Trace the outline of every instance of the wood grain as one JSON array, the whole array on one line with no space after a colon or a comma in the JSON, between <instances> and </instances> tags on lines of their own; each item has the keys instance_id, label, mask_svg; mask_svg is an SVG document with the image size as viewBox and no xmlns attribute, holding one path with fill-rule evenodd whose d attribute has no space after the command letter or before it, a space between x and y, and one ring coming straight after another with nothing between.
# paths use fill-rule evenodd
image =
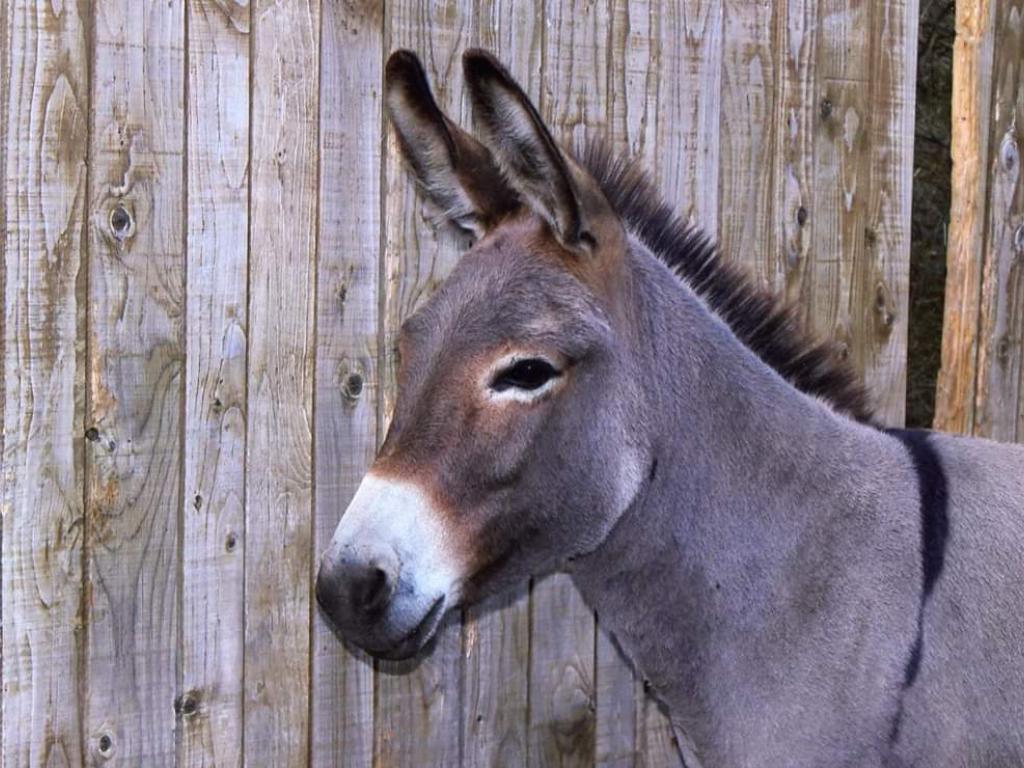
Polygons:
<instances>
[{"instance_id":1,"label":"wood grain","mask_svg":"<svg viewBox=\"0 0 1024 768\"><path fill-rule=\"evenodd\" d=\"M953 53L953 82L951 136L951 153L954 158L951 183L951 203L947 257L947 272L940 371L937 384L934 426L942 430L969 434L974 432L974 419L984 260L985 207L988 193L991 123L990 102L994 57L994 16L999 0L956 3L956 36Z\"/></svg>"},{"instance_id":2,"label":"wood grain","mask_svg":"<svg viewBox=\"0 0 1024 768\"><path fill-rule=\"evenodd\" d=\"M383 18L374 4L330 3L323 4L320 61L320 167L316 323L314 548L316 558L323 551L376 451L379 390L378 352L380 239L382 107L381 99ZM311 716L313 764L325 766L370 766L373 757L374 683L372 659L351 654L336 638L317 611L313 611Z\"/></svg>"},{"instance_id":3,"label":"wood grain","mask_svg":"<svg viewBox=\"0 0 1024 768\"><path fill-rule=\"evenodd\" d=\"M871 54L868 64L868 119L867 202L865 218L863 266L850 298L860 331L861 342L854 360L863 373L880 420L887 425L902 426L905 418L911 222L913 157L915 98L914 78L917 68L918 0L887 0L875 3L868 32Z\"/></svg>"},{"instance_id":4,"label":"wood grain","mask_svg":"<svg viewBox=\"0 0 1024 768\"><path fill-rule=\"evenodd\" d=\"M776 96L773 120L775 141L772 164L772 221L767 248L758 271L773 288L791 302L799 302L812 255L812 244L817 218L812 212L814 205L815 122L820 112L820 106L815 100L815 76L819 29L816 0L790 0L780 10L774 35Z\"/></svg>"},{"instance_id":5,"label":"wood grain","mask_svg":"<svg viewBox=\"0 0 1024 768\"><path fill-rule=\"evenodd\" d=\"M773 193L775 154L781 126L775 118L781 94L778 81L781 52L776 46L777 30L787 4L751 3L744 0L724 0L722 15L722 62L718 200L719 222L717 237L725 257L742 263L761 280L768 278L775 264L768 258L775 215Z\"/></svg>"},{"instance_id":6,"label":"wood grain","mask_svg":"<svg viewBox=\"0 0 1024 768\"><path fill-rule=\"evenodd\" d=\"M863 360L857 355L863 332L852 299L864 272L866 215L868 195L868 95L867 68L872 50L867 35L871 20L871 4L865 0L851 4L830 0L818 3L818 34L814 72L813 189L807 220L813 219L811 245L799 295L799 307L807 326L823 336L832 337L859 368Z\"/></svg>"},{"instance_id":7,"label":"wood grain","mask_svg":"<svg viewBox=\"0 0 1024 768\"><path fill-rule=\"evenodd\" d=\"M1024 5L1018 0L1004 0L979 7L976 15L959 9L954 64L953 202L948 259L947 307L943 341L944 354L936 416L936 426L1009 441L1024 439L1024 350L1024 178L1021 167L1024 138L1024 64L1019 53L1024 43ZM952 283L957 279L972 281L976 294ZM986 91L969 91L976 84L991 86ZM948 303L960 299L963 311Z\"/></svg>"},{"instance_id":8,"label":"wood grain","mask_svg":"<svg viewBox=\"0 0 1024 768\"><path fill-rule=\"evenodd\" d=\"M985 223L985 244L975 424L975 433L999 440L1024 441L1024 172L1021 167L1024 142L1024 17L1024 4L1019 0L1004 0L997 8L993 29L993 86L990 109L992 114L989 167L991 176Z\"/></svg>"},{"instance_id":9,"label":"wood grain","mask_svg":"<svg viewBox=\"0 0 1024 768\"><path fill-rule=\"evenodd\" d=\"M320 9L317 0L257 0L252 9L251 171L249 293L248 439L246 448L244 759L248 765L305 765L309 760L309 691L312 549L312 467L315 263L316 247Z\"/></svg>"},{"instance_id":10,"label":"wood grain","mask_svg":"<svg viewBox=\"0 0 1024 768\"><path fill-rule=\"evenodd\" d=\"M93 2L92 124L90 133L89 218L88 401L86 411L86 521L89 589L87 686L84 734L88 741L87 762L99 764L115 757L128 764L169 765L175 757L174 718L180 646L179 589L185 290L184 235L184 3L178 0L140 3L123 0Z\"/></svg>"},{"instance_id":11,"label":"wood grain","mask_svg":"<svg viewBox=\"0 0 1024 768\"><path fill-rule=\"evenodd\" d=\"M462 685L461 662L461 622L455 616L440 629L431 654L418 662L379 662L377 684L375 765L388 766L455 765L461 763ZM384 240L381 333L381 438L393 408L395 393L395 346L400 323L419 307L445 278L468 243L448 229L434 227L435 210L425 208L401 160L394 134L388 129L384 162ZM466 124L467 111L462 82L461 54L472 42L472 16L466 4L452 1L404 0L391 6L386 51L407 47L419 52L439 105L455 120Z\"/></svg>"},{"instance_id":12,"label":"wood grain","mask_svg":"<svg viewBox=\"0 0 1024 768\"><path fill-rule=\"evenodd\" d=\"M184 496L182 500L181 681L175 703L179 737L178 764L188 766L236 766L242 763L242 716L244 636L244 580L246 389L249 159L249 81L250 11L247 1L195 0L188 5L187 205L187 290L184 428Z\"/></svg>"},{"instance_id":13,"label":"wood grain","mask_svg":"<svg viewBox=\"0 0 1024 768\"><path fill-rule=\"evenodd\" d=\"M85 269L83 235L85 219L89 102L86 3L68 3L60 15L32 0L11 0L3 6L0 76L0 101L3 105L3 175L2 218L4 223L3 314L3 429L0 476L0 520L2 524L2 646L3 718L0 724L0 764L12 766L72 765L83 762L82 702L77 694L83 671L83 427L85 376Z\"/></svg>"}]
</instances>

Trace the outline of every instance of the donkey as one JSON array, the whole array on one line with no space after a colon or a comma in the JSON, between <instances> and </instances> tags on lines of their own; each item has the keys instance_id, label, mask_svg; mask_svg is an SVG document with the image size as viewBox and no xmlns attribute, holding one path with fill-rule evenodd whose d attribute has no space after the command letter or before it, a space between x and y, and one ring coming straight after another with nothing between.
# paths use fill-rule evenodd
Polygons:
<instances>
[{"instance_id":1,"label":"donkey","mask_svg":"<svg viewBox=\"0 0 1024 768\"><path fill-rule=\"evenodd\" d=\"M664 702L691 765L720 766L1024 766L1024 448L932 433L883 429L873 422L866 394L832 348L806 338L791 313L722 260L706 239L680 222L637 168L593 147L575 157L559 147L522 89L490 54L472 49L463 59L480 142L440 112L416 56L396 51L386 65L385 103L405 158L428 199L476 240L438 292L400 328L397 401L385 442L342 518L320 564L315 593L322 610L340 636L380 658L406 658L425 648L447 613L547 571L566 570L621 649Z\"/></svg>"}]
</instances>

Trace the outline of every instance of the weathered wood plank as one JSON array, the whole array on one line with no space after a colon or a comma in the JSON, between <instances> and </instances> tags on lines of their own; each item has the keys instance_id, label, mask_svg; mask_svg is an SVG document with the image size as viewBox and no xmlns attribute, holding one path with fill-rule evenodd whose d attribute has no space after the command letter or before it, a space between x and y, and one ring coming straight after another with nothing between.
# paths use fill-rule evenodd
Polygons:
<instances>
[{"instance_id":1,"label":"weathered wood plank","mask_svg":"<svg viewBox=\"0 0 1024 768\"><path fill-rule=\"evenodd\" d=\"M607 87L612 133L617 141L626 140L631 151L641 157L668 200L677 205L681 216L714 235L718 230L718 206L720 159L721 86L723 67L723 0L705 0L683 4L662 0L623 4L624 17L612 30L613 39L620 41L613 48L612 83Z\"/></svg>"},{"instance_id":2,"label":"weathered wood plank","mask_svg":"<svg viewBox=\"0 0 1024 768\"><path fill-rule=\"evenodd\" d=\"M525 587L489 600L467 612L463 651L465 698L462 711L465 756L463 764L469 766L527 765L527 740L529 632L529 604L528 591Z\"/></svg>"},{"instance_id":3,"label":"weathered wood plank","mask_svg":"<svg viewBox=\"0 0 1024 768\"><path fill-rule=\"evenodd\" d=\"M861 329L861 345L854 360L864 373L866 385L873 394L878 416L887 425L902 426L905 418L909 284L915 97L914 81L917 58L918 0L876 0L867 34L871 52L868 66L868 131L866 137L869 144L864 264L859 280L854 286L852 299L857 305L857 322Z\"/></svg>"},{"instance_id":4,"label":"weathered wood plank","mask_svg":"<svg viewBox=\"0 0 1024 768\"><path fill-rule=\"evenodd\" d=\"M462 761L460 732L462 720L461 683L461 623L455 618L440 629L432 654L420 661L378 663L375 723L375 764L389 766L457 765ZM385 166L383 295L381 325L381 438L393 408L395 392L395 360L393 352L400 324L437 288L450 271L466 243L447 229L436 229L431 220L436 212L425 210L401 160L394 134L388 129ZM386 37L386 51L402 47L416 51L421 57L440 106L455 120L465 124L461 55L472 41L472 17L466 4L454 0L433 3L426 0L402 0L389 7L390 25Z\"/></svg>"},{"instance_id":5,"label":"weathered wood plank","mask_svg":"<svg viewBox=\"0 0 1024 768\"><path fill-rule=\"evenodd\" d=\"M312 464L315 262L316 234L320 7L318 0L259 0L253 5L252 34L250 257L248 435L246 452L244 758L249 765L303 765L309 761L309 673L312 554Z\"/></svg>"},{"instance_id":6,"label":"weathered wood plank","mask_svg":"<svg viewBox=\"0 0 1024 768\"><path fill-rule=\"evenodd\" d=\"M89 186L89 312L86 477L86 523L89 585L87 694L84 732L89 762L101 763L115 756L128 764L167 765L174 761L174 720L179 642L178 587L184 344L184 3L179 0L140 3L121 0L93 2L92 113Z\"/></svg>"},{"instance_id":7,"label":"weathered wood plank","mask_svg":"<svg viewBox=\"0 0 1024 768\"><path fill-rule=\"evenodd\" d=\"M912 141L908 111L913 113L913 93L904 82L908 66L915 67L916 5L880 1L849 4L823 2L818 9L820 21L816 44L814 136L814 176L813 205L797 214L797 228L810 227L812 249L803 265L792 265L799 276L800 307L809 326L837 341L871 387L876 410L883 423L902 424L905 398L906 303L909 262L910 157ZM901 166L889 172L889 162L902 162ZM884 55L878 49L889 46Z\"/></svg>"},{"instance_id":8,"label":"weathered wood plank","mask_svg":"<svg viewBox=\"0 0 1024 768\"><path fill-rule=\"evenodd\" d=\"M813 0L791 0L781 8L774 37L776 56L776 98L773 122L776 127L772 177L772 224L765 262L759 271L775 289L793 303L800 300L806 274L811 262L813 234L816 221L811 214L814 201L814 133L819 107L815 100L815 73L818 39L817 3Z\"/></svg>"},{"instance_id":9,"label":"weathered wood plank","mask_svg":"<svg viewBox=\"0 0 1024 768\"><path fill-rule=\"evenodd\" d=\"M529 689L529 584L525 583L519 588L466 611L463 644L464 701L462 707L463 763L468 766L525 765L527 758L527 737ZM494 52L529 91L532 98L538 98L540 84L535 76L541 67L543 10L541 1L485 0L476 5L473 29L474 43ZM471 121L466 119L464 125L469 130Z\"/></svg>"},{"instance_id":10,"label":"weathered wood plank","mask_svg":"<svg viewBox=\"0 0 1024 768\"><path fill-rule=\"evenodd\" d=\"M953 163L941 364L937 385L934 426L938 429L970 434L974 429L984 250L985 210L989 184L991 103L994 51L992 31L998 0L956 3L956 37L953 54L953 92L951 138Z\"/></svg>"},{"instance_id":11,"label":"weathered wood plank","mask_svg":"<svg viewBox=\"0 0 1024 768\"><path fill-rule=\"evenodd\" d=\"M719 161L720 165L718 193L719 229L717 236L726 259L740 261L760 279L772 274L775 265L769 255L771 235L774 224L773 193L775 158L780 124L775 119L780 95L777 81L780 52L775 46L777 29L786 4L752 3L741 0L725 0L723 4L721 105Z\"/></svg>"},{"instance_id":12,"label":"weathered wood plank","mask_svg":"<svg viewBox=\"0 0 1024 768\"><path fill-rule=\"evenodd\" d=\"M599 625L596 637L595 660L595 765L604 768L629 768L635 764L639 747L637 741L638 712L643 694L642 687L635 682L632 667L622 656L607 633Z\"/></svg>"},{"instance_id":13,"label":"weathered wood plank","mask_svg":"<svg viewBox=\"0 0 1024 768\"><path fill-rule=\"evenodd\" d=\"M823 336L831 336L857 364L861 331L854 294L864 267L868 156L868 96L867 67L871 49L867 36L871 18L871 0L858 0L854 4L825 0L818 4L818 33L814 93L817 111L814 117L814 174L812 198L808 218L814 220L811 230L812 244L802 281L798 305L807 325Z\"/></svg>"},{"instance_id":14,"label":"weathered wood plank","mask_svg":"<svg viewBox=\"0 0 1024 768\"><path fill-rule=\"evenodd\" d=\"M247 302L249 160L249 7L247 1L193 0L188 6L187 209L187 295L184 430L184 497L182 501L182 611L181 682L174 710L179 720L179 766L241 766L244 633L244 568Z\"/></svg>"},{"instance_id":15,"label":"weathered wood plank","mask_svg":"<svg viewBox=\"0 0 1024 768\"><path fill-rule=\"evenodd\" d=\"M83 671L83 424L85 381L85 266L83 258L89 101L86 3L68 3L58 15L50 5L27 0L5 1L0 29L0 102L3 106L2 136L4 265L0 285L3 295L3 394L0 483L0 520L2 524L2 720L0 724L0 764L14 766L74 765L83 762L81 701L77 694Z\"/></svg>"},{"instance_id":16,"label":"weathered wood plank","mask_svg":"<svg viewBox=\"0 0 1024 768\"><path fill-rule=\"evenodd\" d=\"M329 2L322 7L321 59L319 231L316 304L315 463L314 554L322 553L376 450L379 377L377 361L380 240L382 107L381 100L383 17L377 4L354 5ZM374 680L372 659L347 652L315 610L312 641L312 762L324 766L370 766L373 756Z\"/></svg>"},{"instance_id":17,"label":"weathered wood plank","mask_svg":"<svg viewBox=\"0 0 1024 768\"><path fill-rule=\"evenodd\" d=\"M1022 168L1022 148L1024 144L1024 33L1024 3L1019 0L1002 0L997 9L992 30L993 64L993 85L990 110L992 114L990 148L991 155L987 163L991 176L987 211L985 215L985 241L982 312L980 329L975 433L1005 441L1024 441L1024 172Z\"/></svg>"}]
</instances>

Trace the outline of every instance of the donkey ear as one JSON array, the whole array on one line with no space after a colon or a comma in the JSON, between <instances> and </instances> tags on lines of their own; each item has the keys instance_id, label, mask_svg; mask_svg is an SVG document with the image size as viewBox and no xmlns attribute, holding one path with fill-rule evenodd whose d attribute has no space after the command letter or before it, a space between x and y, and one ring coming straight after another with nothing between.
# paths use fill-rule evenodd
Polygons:
<instances>
[{"instance_id":1,"label":"donkey ear","mask_svg":"<svg viewBox=\"0 0 1024 768\"><path fill-rule=\"evenodd\" d=\"M389 57L385 70L385 104L398 137L402 153L429 199L439 207L445 217L461 228L480 237L509 212L519 206L518 198L504 180L490 152L479 142L448 119L438 106L432 94L420 61L411 51L398 50Z\"/></svg>"},{"instance_id":2,"label":"donkey ear","mask_svg":"<svg viewBox=\"0 0 1024 768\"><path fill-rule=\"evenodd\" d=\"M531 101L504 67L489 52L471 48L463 56L464 70L474 109L474 116L486 144L491 147L508 181L537 212L547 220L563 245L573 250L591 250L597 243L593 220L603 202L600 195L587 194L585 175L560 150Z\"/></svg>"}]
</instances>

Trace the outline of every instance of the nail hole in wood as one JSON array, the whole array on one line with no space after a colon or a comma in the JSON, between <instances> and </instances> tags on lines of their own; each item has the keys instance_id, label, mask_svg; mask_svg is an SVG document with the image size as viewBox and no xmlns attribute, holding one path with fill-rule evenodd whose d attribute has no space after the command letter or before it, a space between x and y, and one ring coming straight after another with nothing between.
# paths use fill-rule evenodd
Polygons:
<instances>
[{"instance_id":1,"label":"nail hole in wood","mask_svg":"<svg viewBox=\"0 0 1024 768\"><path fill-rule=\"evenodd\" d=\"M359 398L363 390L363 378L359 373L353 372L344 377L342 388L344 396L350 400L355 400Z\"/></svg>"},{"instance_id":2,"label":"nail hole in wood","mask_svg":"<svg viewBox=\"0 0 1024 768\"><path fill-rule=\"evenodd\" d=\"M132 227L132 217L128 210L122 205L118 204L111 210L110 217L110 227L115 237L122 240L130 235Z\"/></svg>"},{"instance_id":3,"label":"nail hole in wood","mask_svg":"<svg viewBox=\"0 0 1024 768\"><path fill-rule=\"evenodd\" d=\"M1016 141L1012 135L1008 134L1003 139L1000 149L1000 157L1003 170L1009 173L1013 171L1016 167L1019 159L1019 148Z\"/></svg>"},{"instance_id":4,"label":"nail hole in wood","mask_svg":"<svg viewBox=\"0 0 1024 768\"><path fill-rule=\"evenodd\" d=\"M109 754L113 746L112 738L106 733L100 735L98 742L98 748L101 754L105 755Z\"/></svg>"},{"instance_id":5,"label":"nail hole in wood","mask_svg":"<svg viewBox=\"0 0 1024 768\"><path fill-rule=\"evenodd\" d=\"M237 543L237 538L234 532L230 532L226 535L225 542L225 548L228 553L232 552L236 549Z\"/></svg>"},{"instance_id":6,"label":"nail hole in wood","mask_svg":"<svg viewBox=\"0 0 1024 768\"><path fill-rule=\"evenodd\" d=\"M192 692L187 692L176 698L174 702L174 710L177 715L186 717L194 715L198 710L198 700L196 695Z\"/></svg>"},{"instance_id":7,"label":"nail hole in wood","mask_svg":"<svg viewBox=\"0 0 1024 768\"><path fill-rule=\"evenodd\" d=\"M996 351L996 356L1000 363L1005 363L1009 360L1010 354L1010 342L1005 336L997 342Z\"/></svg>"}]
</instances>

